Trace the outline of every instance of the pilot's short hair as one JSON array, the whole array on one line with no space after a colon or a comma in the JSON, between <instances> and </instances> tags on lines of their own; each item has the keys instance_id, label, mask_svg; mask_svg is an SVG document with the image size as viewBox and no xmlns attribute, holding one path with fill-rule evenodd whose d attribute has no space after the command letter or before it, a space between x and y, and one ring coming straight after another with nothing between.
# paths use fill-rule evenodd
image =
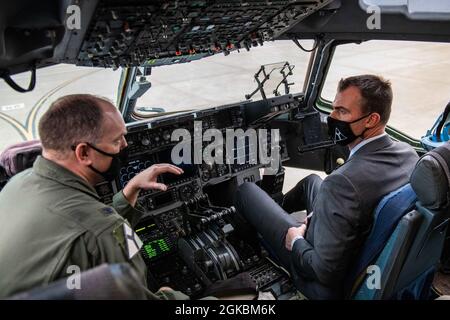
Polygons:
<instances>
[{"instance_id":1,"label":"pilot's short hair","mask_svg":"<svg viewBox=\"0 0 450 320\"><path fill-rule=\"evenodd\" d=\"M97 143L102 134L102 127L104 116L100 104L105 103L111 104L111 102L104 98L88 94L74 94L61 97L54 101L43 115L40 120L38 128L41 141L44 149L57 151L63 154L70 150L75 145L81 142Z\"/></svg>"},{"instance_id":2,"label":"pilot's short hair","mask_svg":"<svg viewBox=\"0 0 450 320\"><path fill-rule=\"evenodd\" d=\"M375 75L366 75L353 76L340 80L338 86L338 92L341 92L350 87L357 87L360 91L362 98L361 107L362 105L362 113L365 114L375 112L380 115L380 121L385 124L388 122L390 116L393 97L393 95L390 81L383 78L383 77Z\"/></svg>"}]
</instances>

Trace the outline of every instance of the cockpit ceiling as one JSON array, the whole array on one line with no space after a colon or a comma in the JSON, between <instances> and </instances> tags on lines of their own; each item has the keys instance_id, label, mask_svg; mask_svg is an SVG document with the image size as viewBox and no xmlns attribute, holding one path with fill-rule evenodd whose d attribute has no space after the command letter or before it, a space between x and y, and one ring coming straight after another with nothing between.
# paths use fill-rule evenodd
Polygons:
<instances>
[{"instance_id":1,"label":"cockpit ceiling","mask_svg":"<svg viewBox=\"0 0 450 320\"><path fill-rule=\"evenodd\" d=\"M237 49L248 49L253 46L261 45L265 40L273 40L312 13L331 2L331 0L296 1L276 0L266 1L256 0L238 1L234 0L222 1L132 1L120 0L108 1L104 0L99 2L77 58L77 65L89 66L112 67L141 65L150 60L187 55L225 53Z\"/></svg>"},{"instance_id":2,"label":"cockpit ceiling","mask_svg":"<svg viewBox=\"0 0 450 320\"><path fill-rule=\"evenodd\" d=\"M260 45L265 41L275 39L308 16L331 3L334 0L204 0L182 1L144 0L17 0L0 2L0 77L58 63L68 63L84 66L115 67L134 66L160 59L171 59L171 63L179 61L173 59L182 56L198 58L221 52L226 54L232 50ZM189 57L180 61L190 61Z\"/></svg>"},{"instance_id":3,"label":"cockpit ceiling","mask_svg":"<svg viewBox=\"0 0 450 320\"><path fill-rule=\"evenodd\" d=\"M416 0L336 0L325 9L315 13L283 34L279 38L286 39L294 37L300 39L310 39L319 36L330 39L349 41L360 41L377 39L384 40L406 40L417 41L450 42L450 6L447 1L435 0L426 1Z\"/></svg>"},{"instance_id":4,"label":"cockpit ceiling","mask_svg":"<svg viewBox=\"0 0 450 320\"><path fill-rule=\"evenodd\" d=\"M188 1L136 0L16 0L0 2L0 77L59 63L67 63L85 66L117 68L140 65L154 66L186 62L219 53L227 55L230 51L238 49L244 50L277 39L312 39L319 37L348 40L390 39L440 41L450 41L450 26L447 21L427 20L422 21L412 20L400 13L390 13L382 16L381 29L367 28L367 21L370 16L358 0L196 0Z\"/></svg>"}]
</instances>

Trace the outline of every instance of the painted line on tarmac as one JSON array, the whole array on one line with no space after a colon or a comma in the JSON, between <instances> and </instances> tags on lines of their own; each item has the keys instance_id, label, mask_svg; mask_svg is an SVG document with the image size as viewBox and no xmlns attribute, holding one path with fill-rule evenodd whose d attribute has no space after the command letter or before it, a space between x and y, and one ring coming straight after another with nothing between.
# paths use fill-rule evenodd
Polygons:
<instances>
[{"instance_id":1,"label":"painted line on tarmac","mask_svg":"<svg viewBox=\"0 0 450 320\"><path fill-rule=\"evenodd\" d=\"M23 103L16 103L18 104L8 105L4 105L0 107L0 110L3 111L8 111L17 110L25 108L25 104Z\"/></svg>"},{"instance_id":2,"label":"painted line on tarmac","mask_svg":"<svg viewBox=\"0 0 450 320\"><path fill-rule=\"evenodd\" d=\"M96 70L83 74L72 79L68 80L57 86L43 95L33 106L28 114L24 124L20 122L14 118L0 111L0 118L4 120L14 128L19 134L24 141L32 140L37 138L37 115L39 111L47 100L53 95L60 90L78 80L103 70L104 69L99 69L101 70ZM3 107L9 107L8 105Z\"/></svg>"}]
</instances>

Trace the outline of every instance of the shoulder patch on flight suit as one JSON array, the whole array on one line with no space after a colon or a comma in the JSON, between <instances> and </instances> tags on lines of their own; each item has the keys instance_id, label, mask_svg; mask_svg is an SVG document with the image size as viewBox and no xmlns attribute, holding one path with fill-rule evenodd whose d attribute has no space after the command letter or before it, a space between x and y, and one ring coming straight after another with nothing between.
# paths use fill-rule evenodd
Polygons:
<instances>
[{"instance_id":1,"label":"shoulder patch on flight suit","mask_svg":"<svg viewBox=\"0 0 450 320\"><path fill-rule=\"evenodd\" d=\"M132 259L139 251L143 244L138 236L132 229L128 224L124 223L117 227L113 230L113 234L116 239L121 246L126 252L129 259Z\"/></svg>"},{"instance_id":2,"label":"shoulder patch on flight suit","mask_svg":"<svg viewBox=\"0 0 450 320\"><path fill-rule=\"evenodd\" d=\"M114 228L113 231L113 235L116 240L123 249L125 250L125 237L123 228L122 224L120 224Z\"/></svg>"},{"instance_id":3,"label":"shoulder patch on flight suit","mask_svg":"<svg viewBox=\"0 0 450 320\"><path fill-rule=\"evenodd\" d=\"M100 212L106 215L110 215L110 214L114 213L114 209L110 207L104 207L98 210L100 211Z\"/></svg>"}]
</instances>

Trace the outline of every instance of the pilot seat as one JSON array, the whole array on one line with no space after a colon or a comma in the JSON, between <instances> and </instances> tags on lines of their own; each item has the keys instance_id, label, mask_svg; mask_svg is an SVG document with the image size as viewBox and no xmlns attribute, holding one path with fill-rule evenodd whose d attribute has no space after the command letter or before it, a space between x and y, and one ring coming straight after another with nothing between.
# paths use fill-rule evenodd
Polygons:
<instances>
[{"instance_id":1,"label":"pilot seat","mask_svg":"<svg viewBox=\"0 0 450 320\"><path fill-rule=\"evenodd\" d=\"M384 197L375 211L374 224L371 232L352 271L347 279L347 297L358 300L385 299L405 300L414 299L432 299L431 286L442 252L450 215L449 207L450 203L450 144L446 143L422 156L416 165L411 177L410 183Z\"/></svg>"},{"instance_id":2,"label":"pilot seat","mask_svg":"<svg viewBox=\"0 0 450 320\"><path fill-rule=\"evenodd\" d=\"M33 164L36 159L42 152L42 146L40 140L31 140L17 143L9 146L1 152L0 157L0 190L5 186L9 179L18 173L33 166Z\"/></svg>"}]
</instances>

